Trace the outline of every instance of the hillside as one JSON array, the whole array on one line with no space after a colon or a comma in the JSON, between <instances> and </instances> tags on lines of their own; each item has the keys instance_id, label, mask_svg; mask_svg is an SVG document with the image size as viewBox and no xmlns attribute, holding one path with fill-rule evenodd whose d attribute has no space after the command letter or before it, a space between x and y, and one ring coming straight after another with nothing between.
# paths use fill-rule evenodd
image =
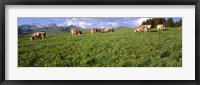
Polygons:
<instances>
[{"instance_id":1,"label":"hillside","mask_svg":"<svg viewBox=\"0 0 200 85\"><path fill-rule=\"evenodd\" d=\"M49 34L47 35L45 40L37 40L31 42L29 39L30 35L18 35L18 66L21 67L182 67L182 30L179 28L171 28L164 31L157 32L156 29L152 29L151 32L146 33L142 32L134 32L133 29L123 28L125 29L121 29L117 30L113 33L96 33L92 34L89 32L84 33L83 35L78 36L73 36L69 33Z\"/></svg>"}]
</instances>

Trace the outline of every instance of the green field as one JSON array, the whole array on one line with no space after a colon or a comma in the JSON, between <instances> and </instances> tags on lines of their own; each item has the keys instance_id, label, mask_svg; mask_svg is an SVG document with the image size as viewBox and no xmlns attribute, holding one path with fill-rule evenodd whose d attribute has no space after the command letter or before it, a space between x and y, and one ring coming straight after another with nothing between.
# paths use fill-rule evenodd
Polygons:
<instances>
[{"instance_id":1,"label":"green field","mask_svg":"<svg viewBox=\"0 0 200 85\"><path fill-rule=\"evenodd\" d=\"M87 32L82 35L76 35L72 36L70 33L52 34L47 34L46 39L44 40L40 40L30 41L30 35L18 35L18 66L21 67L182 67L182 28L168 28L164 31L157 32L157 29L152 29L151 32L134 32L133 29L124 28L116 30L114 33L98 33L92 34L89 32Z\"/></svg>"}]
</instances>

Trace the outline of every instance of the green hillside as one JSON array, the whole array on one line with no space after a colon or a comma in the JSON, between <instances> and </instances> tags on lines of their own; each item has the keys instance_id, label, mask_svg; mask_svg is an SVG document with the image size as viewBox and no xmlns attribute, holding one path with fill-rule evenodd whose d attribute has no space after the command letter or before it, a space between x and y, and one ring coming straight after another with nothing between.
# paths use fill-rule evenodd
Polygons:
<instances>
[{"instance_id":1,"label":"green hillside","mask_svg":"<svg viewBox=\"0 0 200 85\"><path fill-rule=\"evenodd\" d=\"M30 41L30 35L18 35L18 66L21 67L182 67L182 28L169 28L164 31L157 32L157 29L152 29L151 32L134 32L133 29L124 28L117 30L113 33L99 33L91 34L90 32L86 32L82 35L77 35L73 36L69 33L51 34L47 34L46 39L44 40L40 40Z\"/></svg>"}]
</instances>

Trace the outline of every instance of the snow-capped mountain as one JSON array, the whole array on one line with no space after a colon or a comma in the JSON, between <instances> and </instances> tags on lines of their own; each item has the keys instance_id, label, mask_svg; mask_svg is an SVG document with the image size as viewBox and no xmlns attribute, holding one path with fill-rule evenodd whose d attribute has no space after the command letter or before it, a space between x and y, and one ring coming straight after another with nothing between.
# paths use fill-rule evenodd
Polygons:
<instances>
[{"instance_id":1,"label":"snow-capped mountain","mask_svg":"<svg viewBox=\"0 0 200 85\"><path fill-rule=\"evenodd\" d=\"M46 26L44 27L59 27L54 23L52 23Z\"/></svg>"},{"instance_id":2,"label":"snow-capped mountain","mask_svg":"<svg viewBox=\"0 0 200 85\"><path fill-rule=\"evenodd\" d=\"M44 28L44 26L39 24L40 23L34 23L30 24L32 27L33 28Z\"/></svg>"},{"instance_id":3,"label":"snow-capped mountain","mask_svg":"<svg viewBox=\"0 0 200 85\"><path fill-rule=\"evenodd\" d=\"M70 31L72 28L83 29L76 26L72 25L66 27L62 26L58 26L57 24L53 23L46 25L45 26L37 23L32 23L30 24L25 24L18 26L18 34L28 34L39 31L44 31L48 33L57 33L66 32L70 32Z\"/></svg>"},{"instance_id":4,"label":"snow-capped mountain","mask_svg":"<svg viewBox=\"0 0 200 85\"><path fill-rule=\"evenodd\" d=\"M38 29L43 28L45 27L37 23L32 23L30 24L26 24L18 26L18 28L29 29Z\"/></svg>"}]
</instances>

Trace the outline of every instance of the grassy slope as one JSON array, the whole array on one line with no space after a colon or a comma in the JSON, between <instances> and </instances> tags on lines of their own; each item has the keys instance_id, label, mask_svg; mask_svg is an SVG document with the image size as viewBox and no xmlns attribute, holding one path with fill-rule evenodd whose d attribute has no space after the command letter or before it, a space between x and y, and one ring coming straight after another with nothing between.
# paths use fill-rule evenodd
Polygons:
<instances>
[{"instance_id":1,"label":"grassy slope","mask_svg":"<svg viewBox=\"0 0 200 85\"><path fill-rule=\"evenodd\" d=\"M39 67L43 66L54 67L56 66L61 67L77 67L81 66L92 67L122 67L120 66L127 67L131 66L136 67L158 67L162 66L173 67L178 67L182 66L182 30L177 28L171 29L164 31L157 32L155 29L151 30L152 32L145 33L143 32L136 32L138 33L133 32L133 29L122 29L118 30L113 33L100 33L92 34L88 32L82 35L78 36L72 36L68 33L58 34L49 34L45 40L38 40L30 42L29 38L30 36L19 36L18 47L18 65L21 67L30 67L28 66Z\"/></svg>"}]
</instances>

